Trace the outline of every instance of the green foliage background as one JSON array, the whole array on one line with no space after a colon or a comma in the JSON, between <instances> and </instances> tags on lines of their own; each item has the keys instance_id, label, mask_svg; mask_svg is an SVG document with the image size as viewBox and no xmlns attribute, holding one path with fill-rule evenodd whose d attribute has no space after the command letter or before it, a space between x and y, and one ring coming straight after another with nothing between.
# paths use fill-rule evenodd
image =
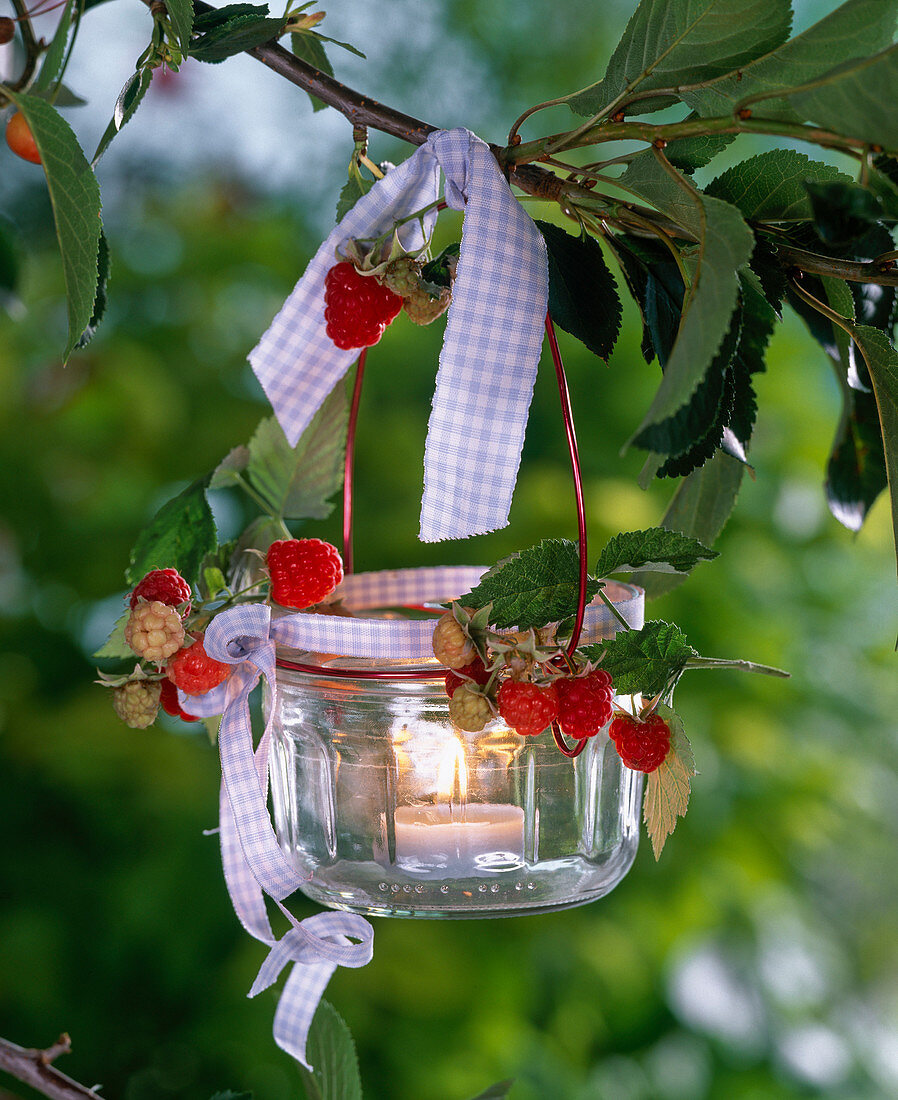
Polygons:
<instances>
[{"instance_id":1,"label":"green foliage background","mask_svg":"<svg viewBox=\"0 0 898 1100\"><path fill-rule=\"evenodd\" d=\"M898 1092L898 869L894 560L884 499L856 538L827 515L819 482L839 412L836 387L817 347L792 318L777 334L759 387L761 413L752 452L758 480L746 479L738 509L717 546L722 556L656 605L653 614L677 621L702 654L751 658L792 670L789 683L722 673L687 676L677 695L699 766L691 809L656 866L645 843L630 876L605 901L557 915L482 922L377 921L374 963L335 975L328 994L357 1038L366 1098L463 1100L503 1077L516 1077L512 1100L748 1100L816 1095L865 1100ZM0 859L0 1033L25 1045L44 1045L68 1029L75 1047L65 1071L123 1100L206 1099L217 1089L251 1090L262 1100L300 1096L297 1070L269 1037L274 994L244 999L265 951L238 928L222 883L214 837L218 762L203 733L182 726L129 731L114 718L87 657L120 610L127 551L159 504L248 438L266 406L244 360L317 244L299 202L258 194L224 167L214 176L144 185L105 217L114 265L108 320L90 347L59 366L67 317L42 184L3 190L3 209L28 245L20 295L29 312L19 322L0 318L0 600L0 803L5 832ZM510 528L470 542L425 546L415 542L423 449L440 336L399 319L370 359L358 446L357 568L493 560L543 538L575 535L572 491L550 363L541 368ZM592 541L658 522L673 484L636 489L641 453L618 454L650 402L658 369L640 358L638 322L631 308L608 368L560 333L578 421ZM544 7L535 4L502 54L497 10L473 23L470 4L452 7L453 32L503 83L508 119L547 88L522 91L521 69ZM589 82L600 67L584 53L566 55L570 87ZM222 493L217 512L226 534L238 527L237 503ZM571 41L568 23L538 39L541 52ZM336 516L307 532L337 539ZM25 1087L4 1081L8 1095L30 1096ZM438 118L421 94L415 109Z\"/></svg>"}]
</instances>

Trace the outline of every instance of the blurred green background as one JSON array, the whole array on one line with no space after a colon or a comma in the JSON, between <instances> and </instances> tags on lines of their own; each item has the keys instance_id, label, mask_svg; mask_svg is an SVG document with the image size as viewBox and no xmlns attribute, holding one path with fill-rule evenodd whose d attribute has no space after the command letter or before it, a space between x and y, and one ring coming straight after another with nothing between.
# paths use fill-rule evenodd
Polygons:
<instances>
[{"instance_id":1,"label":"blurred green background","mask_svg":"<svg viewBox=\"0 0 898 1100\"><path fill-rule=\"evenodd\" d=\"M178 723L132 732L115 719L89 659L121 609L129 547L157 506L247 438L267 408L244 360L325 232L352 143L348 128L247 63L233 94L237 119L250 90L290 106L259 122L289 134L303 188L280 186L255 167L223 101L220 127L234 146L204 161L176 142L167 155L142 155L152 136L139 114L120 138L124 150L101 174L113 263L109 314L94 343L61 367L65 317L61 275L41 173L0 153L0 212L21 246L21 299L0 320L0 722L0 1034L24 1045L46 1045L67 1029L75 1049L60 1068L122 1100L207 1100L216 1089L252 1090L260 1100L300 1097L296 1067L270 1040L275 993L244 999L266 950L241 931L226 897L214 837L219 766L204 733ZM760 416L751 456L757 470L718 546L721 556L649 612L678 622L701 653L754 659L791 670L788 683L729 673L691 674L677 692L699 766L691 808L656 866L645 843L632 872L608 899L563 914L476 923L377 920L375 961L364 970L337 972L327 994L354 1031L368 1100L465 1100L498 1079L516 1077L511 1100L740 1100L814 1096L861 1100L898 1095L898 772L895 566L884 499L856 538L827 515L820 483L838 412L836 387L819 350L791 315L776 335L759 389ZM448 3L386 6L382 28L368 15L362 42L349 4L332 13L342 34L368 49L369 63L339 61L337 74L438 124L467 124L494 141L527 104L597 79L631 5L551 4ZM399 321L370 357L357 457L357 568L489 561L548 536L576 537L573 497L550 362L542 363L509 529L471 542L424 546L416 541L423 446L441 333ZM623 337L607 368L561 333L581 441L592 542L659 521L673 484L637 489L640 453L619 454L654 392L658 368L641 360L636 310L627 307ZM147 115L195 125L207 71L187 67L176 85L152 91ZM236 502L221 494L215 509L224 537L242 521ZM413 21L428 53L404 50L396 27ZM405 156L402 146L373 135L374 158ZM798 3L799 24L835 5ZM306 533L338 538L337 516ZM0 1095L34 1095L8 1078ZM451 216L440 229L446 241L459 231Z\"/></svg>"}]
</instances>

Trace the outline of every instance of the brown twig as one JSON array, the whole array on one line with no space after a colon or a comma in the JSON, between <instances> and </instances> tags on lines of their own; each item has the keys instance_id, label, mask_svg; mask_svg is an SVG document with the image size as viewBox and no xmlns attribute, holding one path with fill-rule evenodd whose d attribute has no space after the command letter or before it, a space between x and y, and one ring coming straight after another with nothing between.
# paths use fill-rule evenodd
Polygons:
<instances>
[{"instance_id":1,"label":"brown twig","mask_svg":"<svg viewBox=\"0 0 898 1100\"><path fill-rule=\"evenodd\" d=\"M87 1088L56 1069L51 1063L58 1057L71 1051L70 1037L64 1032L55 1043L45 1049L23 1048L0 1037L0 1069L35 1089L52 1100L102 1100L95 1088Z\"/></svg>"}]
</instances>

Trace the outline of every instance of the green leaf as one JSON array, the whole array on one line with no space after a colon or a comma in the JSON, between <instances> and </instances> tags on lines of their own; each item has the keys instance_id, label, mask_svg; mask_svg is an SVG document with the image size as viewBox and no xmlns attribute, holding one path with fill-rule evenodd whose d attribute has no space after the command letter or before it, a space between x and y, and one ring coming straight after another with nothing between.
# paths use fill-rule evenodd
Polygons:
<instances>
[{"instance_id":1,"label":"green leaf","mask_svg":"<svg viewBox=\"0 0 898 1100\"><path fill-rule=\"evenodd\" d=\"M20 258L21 253L19 244L11 226L0 216L0 306L10 312L16 312L20 309L19 300L16 293L18 286L21 268Z\"/></svg>"},{"instance_id":2,"label":"green leaf","mask_svg":"<svg viewBox=\"0 0 898 1100\"><path fill-rule=\"evenodd\" d=\"M342 486L348 413L345 385L342 379L336 385L303 434L295 448L290 447L277 420L273 416L262 421L249 443L250 460L245 472L246 480L267 504L273 515L288 518L326 518L334 508L329 499Z\"/></svg>"},{"instance_id":3,"label":"green leaf","mask_svg":"<svg viewBox=\"0 0 898 1100\"><path fill-rule=\"evenodd\" d=\"M515 554L501 561L484 575L477 586L459 601L464 606L479 608L492 604L491 621L498 628L538 628L564 619L575 611L579 590L579 558L577 544L563 539L545 539L535 546ZM593 578L589 578L587 586L587 601L599 591L600 583Z\"/></svg>"},{"instance_id":4,"label":"green leaf","mask_svg":"<svg viewBox=\"0 0 898 1100\"><path fill-rule=\"evenodd\" d=\"M661 522L662 527L694 537L707 546L713 545L732 511L740 488L745 466L724 452L719 452L702 467L696 470L683 480L677 488ZM639 573L630 579L645 590L648 598L659 596L678 586L685 578L676 574Z\"/></svg>"},{"instance_id":5,"label":"green leaf","mask_svg":"<svg viewBox=\"0 0 898 1100\"><path fill-rule=\"evenodd\" d=\"M336 212L336 221L340 222L343 218L356 203L361 198L369 191L373 183L362 176L360 172L350 170L349 176L340 193L338 200Z\"/></svg>"},{"instance_id":6,"label":"green leaf","mask_svg":"<svg viewBox=\"0 0 898 1100\"><path fill-rule=\"evenodd\" d=\"M685 179L679 186L656 161L629 165L622 179L626 186L681 223L695 235L698 245L691 257L692 285L686 299L679 331L656 396L634 435L670 417L686 404L698 386L726 336L737 301L739 285L737 271L751 257L755 239L735 206L696 191Z\"/></svg>"},{"instance_id":7,"label":"green leaf","mask_svg":"<svg viewBox=\"0 0 898 1100\"><path fill-rule=\"evenodd\" d=\"M75 9L75 0L70 0L63 9L55 32L46 53L37 77L29 89L30 94L36 95L49 90L59 74L64 60Z\"/></svg>"},{"instance_id":8,"label":"green leaf","mask_svg":"<svg viewBox=\"0 0 898 1100\"><path fill-rule=\"evenodd\" d=\"M632 572L640 569L665 572L688 573L702 560L711 560L719 556L717 552L709 549L696 539L661 527L656 527L645 530L621 533L612 537L603 550L595 570L597 576L604 577L620 572Z\"/></svg>"},{"instance_id":9,"label":"green leaf","mask_svg":"<svg viewBox=\"0 0 898 1100\"><path fill-rule=\"evenodd\" d=\"M190 47L190 56L207 63L217 63L235 55L277 38L283 33L285 23L284 19L270 18L253 10L248 13L245 9L251 5L233 5L240 11L229 13L225 22L219 21L209 29L205 29L198 20L196 30L201 32L193 40ZM228 9L224 8L218 10L219 16ZM261 7L261 11L267 12L267 7Z\"/></svg>"},{"instance_id":10,"label":"green leaf","mask_svg":"<svg viewBox=\"0 0 898 1100\"><path fill-rule=\"evenodd\" d=\"M706 165L733 142L737 135L733 134L709 134L673 140L665 147L665 153L669 161L676 167L684 171L691 172ZM691 119L699 117L693 113L686 118ZM651 152L645 152L639 156L651 156Z\"/></svg>"},{"instance_id":11,"label":"green leaf","mask_svg":"<svg viewBox=\"0 0 898 1100\"><path fill-rule=\"evenodd\" d=\"M688 643L684 634L676 625L660 620L649 620L641 630L621 630L614 637L599 644L581 647L591 659L598 659L613 678L616 692L620 694L640 694L653 696L665 691L670 680L683 669L688 659L699 655Z\"/></svg>"},{"instance_id":12,"label":"green leaf","mask_svg":"<svg viewBox=\"0 0 898 1100\"><path fill-rule=\"evenodd\" d=\"M68 319L68 338L63 358L67 359L91 321L98 285L98 256L100 232L100 191L95 177L71 128L51 106L40 98L2 88L26 118L42 158L62 257L67 295Z\"/></svg>"},{"instance_id":13,"label":"green leaf","mask_svg":"<svg viewBox=\"0 0 898 1100\"><path fill-rule=\"evenodd\" d=\"M869 373L878 410L890 491L894 541L898 553L898 354L885 333L871 326L857 325L852 327L852 335L863 357Z\"/></svg>"},{"instance_id":14,"label":"green leaf","mask_svg":"<svg viewBox=\"0 0 898 1100\"><path fill-rule=\"evenodd\" d=\"M773 222L807 220L813 216L807 185L809 181L816 184L834 181L851 184L851 178L832 166L818 161L813 161L803 154L789 149L777 149L756 155L733 166L712 181L705 190L706 194L730 203L738 208L745 219Z\"/></svg>"},{"instance_id":15,"label":"green leaf","mask_svg":"<svg viewBox=\"0 0 898 1100\"><path fill-rule=\"evenodd\" d=\"M882 438L875 397L870 393L858 391L845 384L843 391L843 408L827 467L825 489L828 505L833 516L848 529L859 532L872 505L888 484Z\"/></svg>"},{"instance_id":16,"label":"green leaf","mask_svg":"<svg viewBox=\"0 0 898 1100\"><path fill-rule=\"evenodd\" d=\"M753 95L779 91L787 92L817 78L832 66L849 59L866 56L891 44L895 32L896 9L895 0L850 0L799 35L763 56L702 87L682 92L680 97L702 117L731 116L742 100ZM783 99L766 99L754 109L765 118L802 121L795 108Z\"/></svg>"},{"instance_id":17,"label":"green leaf","mask_svg":"<svg viewBox=\"0 0 898 1100\"><path fill-rule=\"evenodd\" d=\"M90 320L75 348L80 349L86 346L94 336L105 313L108 299L107 288L111 265L109 249L105 233L101 230L98 253L98 278L94 306Z\"/></svg>"},{"instance_id":18,"label":"green leaf","mask_svg":"<svg viewBox=\"0 0 898 1100\"><path fill-rule=\"evenodd\" d=\"M101 138L92 160L92 166L95 167L115 137L136 112L152 82L154 71L146 67L132 74L122 89L116 101L113 116Z\"/></svg>"},{"instance_id":19,"label":"green leaf","mask_svg":"<svg viewBox=\"0 0 898 1100\"><path fill-rule=\"evenodd\" d=\"M150 570L158 568L175 568L184 578L193 578L197 576L204 557L216 548L217 542L216 528L206 497L206 490L209 480L208 476L197 480L159 509L151 523L140 535L131 553L130 565L125 576L130 585L136 585Z\"/></svg>"},{"instance_id":20,"label":"green leaf","mask_svg":"<svg viewBox=\"0 0 898 1100\"><path fill-rule=\"evenodd\" d=\"M825 244L837 247L846 246L865 235L870 227L884 218L885 214L881 200L868 190L852 182L822 184L807 182L806 187L811 205L814 224L819 237Z\"/></svg>"},{"instance_id":21,"label":"green leaf","mask_svg":"<svg viewBox=\"0 0 898 1100\"><path fill-rule=\"evenodd\" d=\"M304 32L291 34L291 48L296 57L329 76L334 76L333 68L328 58L320 36L313 31L309 30ZM324 109L328 106L317 97L308 92L314 112ZM338 221L343 217L338 213ZM344 201L342 192L340 202ZM349 183L353 182L351 176Z\"/></svg>"},{"instance_id":22,"label":"green leaf","mask_svg":"<svg viewBox=\"0 0 898 1100\"><path fill-rule=\"evenodd\" d=\"M190 52L194 21L194 10L192 0L165 0L165 5L179 46L185 56Z\"/></svg>"},{"instance_id":23,"label":"green leaf","mask_svg":"<svg viewBox=\"0 0 898 1100\"><path fill-rule=\"evenodd\" d=\"M686 814L690 792L690 778L695 774L694 757L679 716L667 706L659 705L658 712L669 725L671 732L670 750L663 763L647 776L643 815L656 860L659 858L667 837L673 832L678 818Z\"/></svg>"},{"instance_id":24,"label":"green leaf","mask_svg":"<svg viewBox=\"0 0 898 1100\"><path fill-rule=\"evenodd\" d=\"M307 1060L314 1068L310 1071L300 1064L299 1069L308 1100L362 1100L362 1090L355 1045L348 1027L333 1007L326 1001L322 999L314 1016L307 1040L306 1051Z\"/></svg>"},{"instance_id":25,"label":"green leaf","mask_svg":"<svg viewBox=\"0 0 898 1100\"><path fill-rule=\"evenodd\" d=\"M329 37L314 31L322 41L335 45L345 50L364 60L367 60L367 55L359 49L350 43Z\"/></svg>"},{"instance_id":26,"label":"green leaf","mask_svg":"<svg viewBox=\"0 0 898 1100\"><path fill-rule=\"evenodd\" d=\"M514 1084L514 1079L499 1082L473 1098L473 1100L505 1100Z\"/></svg>"},{"instance_id":27,"label":"green leaf","mask_svg":"<svg viewBox=\"0 0 898 1100\"><path fill-rule=\"evenodd\" d=\"M666 363L676 339L686 290L679 269L667 248L658 241L619 235L613 239L613 246L625 276L631 293L639 306L643 323L642 353L648 363L657 355L662 368Z\"/></svg>"},{"instance_id":28,"label":"green leaf","mask_svg":"<svg viewBox=\"0 0 898 1100\"><path fill-rule=\"evenodd\" d=\"M782 44L789 34L792 14L789 0L641 0L610 60L603 80L569 100L572 110L583 115L596 114L625 93L675 88L682 84L692 84L723 75ZM642 113L658 108L659 99L634 102L627 113Z\"/></svg>"},{"instance_id":29,"label":"green leaf","mask_svg":"<svg viewBox=\"0 0 898 1100\"><path fill-rule=\"evenodd\" d=\"M888 151L898 150L898 119L895 108L898 97L898 45L894 45L870 57L863 57L843 62L822 75L809 86L788 96L788 101L802 116L819 125L883 147Z\"/></svg>"},{"instance_id":30,"label":"green leaf","mask_svg":"<svg viewBox=\"0 0 898 1100\"><path fill-rule=\"evenodd\" d=\"M98 659L125 659L133 661L135 654L125 640L124 633L126 625L131 613L130 608L126 609L116 621L105 643L92 656Z\"/></svg>"},{"instance_id":31,"label":"green leaf","mask_svg":"<svg viewBox=\"0 0 898 1100\"><path fill-rule=\"evenodd\" d=\"M234 487L242 482L242 474L250 463L250 452L248 447L239 444L231 450L213 471L208 488L215 490Z\"/></svg>"},{"instance_id":32,"label":"green leaf","mask_svg":"<svg viewBox=\"0 0 898 1100\"><path fill-rule=\"evenodd\" d=\"M536 224L547 243L549 282L549 313L555 323L580 341L593 353L606 361L612 351L621 325L621 305L614 279L605 262L601 247L596 240L584 232L580 237L569 234L559 227L537 220Z\"/></svg>"}]
</instances>

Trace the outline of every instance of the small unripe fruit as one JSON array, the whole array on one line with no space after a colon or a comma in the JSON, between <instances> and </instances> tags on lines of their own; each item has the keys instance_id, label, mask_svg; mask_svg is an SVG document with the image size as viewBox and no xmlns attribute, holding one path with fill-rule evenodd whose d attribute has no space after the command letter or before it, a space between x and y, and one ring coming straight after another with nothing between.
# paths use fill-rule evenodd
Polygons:
<instances>
[{"instance_id":1,"label":"small unripe fruit","mask_svg":"<svg viewBox=\"0 0 898 1100\"><path fill-rule=\"evenodd\" d=\"M161 686L159 681L132 681L112 690L113 707L119 718L132 728L146 728L155 720L159 705Z\"/></svg>"},{"instance_id":2,"label":"small unripe fruit","mask_svg":"<svg viewBox=\"0 0 898 1100\"><path fill-rule=\"evenodd\" d=\"M0 44L6 44L14 38L15 24L11 18L5 16L0 18Z\"/></svg>"},{"instance_id":3,"label":"small unripe fruit","mask_svg":"<svg viewBox=\"0 0 898 1100\"><path fill-rule=\"evenodd\" d=\"M447 612L438 621L434 629L432 642L434 655L441 664L452 669L460 668L471 663L477 655L475 647L451 612Z\"/></svg>"},{"instance_id":4,"label":"small unripe fruit","mask_svg":"<svg viewBox=\"0 0 898 1100\"><path fill-rule=\"evenodd\" d=\"M10 149L21 158L33 163L41 164L41 156L28 123L23 114L17 111L8 120L5 133L7 143Z\"/></svg>"},{"instance_id":5,"label":"small unripe fruit","mask_svg":"<svg viewBox=\"0 0 898 1100\"><path fill-rule=\"evenodd\" d=\"M449 701L449 717L453 724L461 730L469 732L480 732L492 718L493 714L489 703L485 696L479 693L469 683L463 683L454 693Z\"/></svg>"}]
</instances>

